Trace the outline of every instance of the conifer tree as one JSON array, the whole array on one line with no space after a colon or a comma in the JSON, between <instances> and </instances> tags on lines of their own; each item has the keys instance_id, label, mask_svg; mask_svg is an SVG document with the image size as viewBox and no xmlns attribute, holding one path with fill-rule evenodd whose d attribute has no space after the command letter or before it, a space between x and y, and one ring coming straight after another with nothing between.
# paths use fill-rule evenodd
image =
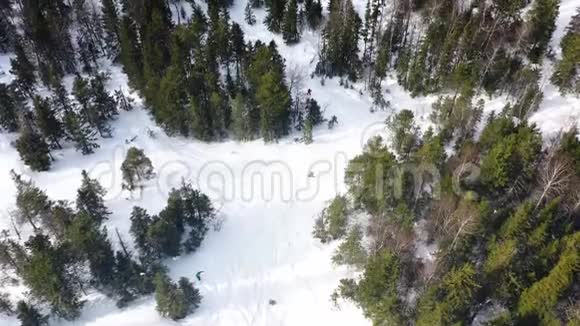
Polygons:
<instances>
[{"instance_id":1,"label":"conifer tree","mask_svg":"<svg viewBox=\"0 0 580 326\"><path fill-rule=\"evenodd\" d=\"M397 154L404 160L406 160L417 145L419 140L418 135L418 128L415 124L413 111L408 110L403 110L386 122L393 136L393 146Z\"/></svg>"},{"instance_id":2,"label":"conifer tree","mask_svg":"<svg viewBox=\"0 0 580 326\"><path fill-rule=\"evenodd\" d=\"M52 202L49 199L45 192L39 188L31 181L22 180L21 176L11 171L11 175L16 187L17 192L16 197L16 209L13 213L17 221L21 223L29 223L35 231L39 230L38 226L38 222L42 223L50 219Z\"/></svg>"},{"instance_id":3,"label":"conifer tree","mask_svg":"<svg viewBox=\"0 0 580 326\"><path fill-rule=\"evenodd\" d=\"M539 63L547 48L553 32L555 29L555 23L559 10L560 0L539 0L534 2L533 6L529 13L529 22L531 30L528 35L529 49L528 56L532 62Z\"/></svg>"},{"instance_id":4,"label":"conifer tree","mask_svg":"<svg viewBox=\"0 0 580 326\"><path fill-rule=\"evenodd\" d=\"M51 89L52 87L51 105L57 115L64 117L65 113L72 111L73 107L68 93L61 80L54 80Z\"/></svg>"},{"instance_id":5,"label":"conifer tree","mask_svg":"<svg viewBox=\"0 0 580 326\"><path fill-rule=\"evenodd\" d=\"M23 47L19 42L14 47L16 57L10 60L11 64L11 68L10 72L16 76L16 80L15 82L19 90L30 96L31 96L33 91L35 82L36 82L35 69L34 65L28 60L26 53Z\"/></svg>"},{"instance_id":6,"label":"conifer tree","mask_svg":"<svg viewBox=\"0 0 580 326\"><path fill-rule=\"evenodd\" d=\"M231 30L231 47L233 60L235 61L236 67L236 76L238 80L237 83L241 83L242 74L243 74L242 68L247 58L247 53L246 44L244 38L244 34L239 24L235 23L232 23Z\"/></svg>"},{"instance_id":7,"label":"conifer tree","mask_svg":"<svg viewBox=\"0 0 580 326\"><path fill-rule=\"evenodd\" d=\"M84 169L81 173L82 179L81 185L77 191L76 204L77 211L85 214L92 219L93 222L97 225L101 225L108 217L111 213L104 204L104 196L106 195L106 191L96 179L90 178L87 172Z\"/></svg>"},{"instance_id":8,"label":"conifer tree","mask_svg":"<svg viewBox=\"0 0 580 326\"><path fill-rule=\"evenodd\" d=\"M115 61L118 59L120 52L120 40L121 36L120 31L120 27L119 14L117 8L117 4L115 0L102 0L102 8L101 6L103 29L105 33L104 40L105 46L107 49L107 53L109 58Z\"/></svg>"},{"instance_id":9,"label":"conifer tree","mask_svg":"<svg viewBox=\"0 0 580 326\"><path fill-rule=\"evenodd\" d=\"M149 158L145 155L143 150L131 146L128 151L125 159L121 166L121 168L123 179L123 188L131 191L138 187L142 187L142 182L151 179L154 175L152 163Z\"/></svg>"},{"instance_id":10,"label":"conifer tree","mask_svg":"<svg viewBox=\"0 0 580 326\"><path fill-rule=\"evenodd\" d=\"M276 71L270 71L260 79L260 85L257 90L256 97L260 110L260 131L265 142L269 142L274 141L287 134L289 130L289 113L291 101L289 92L284 82L282 75Z\"/></svg>"},{"instance_id":11,"label":"conifer tree","mask_svg":"<svg viewBox=\"0 0 580 326\"><path fill-rule=\"evenodd\" d=\"M95 126L101 135L108 137L112 136L111 131L110 122L118 113L118 111L115 99L108 93L105 87L105 84L108 78L105 74L98 74L90 80L90 90L91 104L89 107L90 120L94 122Z\"/></svg>"},{"instance_id":12,"label":"conifer tree","mask_svg":"<svg viewBox=\"0 0 580 326\"><path fill-rule=\"evenodd\" d=\"M78 293L74 277L68 270L70 266L67 262L63 248L53 246L46 235L38 234L29 239L24 245L29 253L23 268L21 277L33 296L42 302L49 304L53 313L57 316L68 320L72 320L78 317L83 304Z\"/></svg>"},{"instance_id":13,"label":"conifer tree","mask_svg":"<svg viewBox=\"0 0 580 326\"><path fill-rule=\"evenodd\" d=\"M77 114L71 111L66 113L64 117L64 124L67 135L67 138L74 142L76 150L81 152L84 155L92 154L96 148L100 147L96 142L95 132L87 122L81 117Z\"/></svg>"},{"instance_id":14,"label":"conifer tree","mask_svg":"<svg viewBox=\"0 0 580 326\"><path fill-rule=\"evenodd\" d=\"M56 148L62 148L59 141L65 136L63 125L60 121L56 118L54 110L52 109L49 101L38 96L35 96L34 101L34 106L36 121L36 123L42 134L44 138L50 141L51 147Z\"/></svg>"},{"instance_id":15,"label":"conifer tree","mask_svg":"<svg viewBox=\"0 0 580 326\"><path fill-rule=\"evenodd\" d=\"M24 301L19 301L16 308L17 318L21 322L21 326L41 326L48 325L48 316L43 315L32 305L28 304Z\"/></svg>"},{"instance_id":16,"label":"conifer tree","mask_svg":"<svg viewBox=\"0 0 580 326\"><path fill-rule=\"evenodd\" d=\"M322 75L333 76L337 75L341 76L346 75L352 80L356 80L358 76L358 72L360 65L360 61L358 57L358 43L361 21L352 4L351 0L337 0L331 2L330 14L328 22L323 31L323 43L319 62L316 68L317 73Z\"/></svg>"},{"instance_id":17,"label":"conifer tree","mask_svg":"<svg viewBox=\"0 0 580 326\"><path fill-rule=\"evenodd\" d=\"M322 6L319 0L305 0L304 6L306 18L308 25L311 29L316 30L320 24L322 20Z\"/></svg>"},{"instance_id":18,"label":"conifer tree","mask_svg":"<svg viewBox=\"0 0 580 326\"><path fill-rule=\"evenodd\" d=\"M252 6L250 1L249 0L245 8L245 20L248 25L254 25L256 22L256 18L253 11Z\"/></svg>"},{"instance_id":19,"label":"conifer tree","mask_svg":"<svg viewBox=\"0 0 580 326\"><path fill-rule=\"evenodd\" d=\"M92 277L92 283L99 288L108 288L108 291L112 291L112 287L114 279L115 256L107 236L106 228L100 229L100 222L85 212L78 214L66 230L66 238L70 243L74 249L74 251L87 261Z\"/></svg>"},{"instance_id":20,"label":"conifer tree","mask_svg":"<svg viewBox=\"0 0 580 326\"><path fill-rule=\"evenodd\" d=\"M18 118L18 103L13 92L10 87L5 84L0 83L0 106L3 108L0 111L0 127L9 132L14 132L19 129Z\"/></svg>"},{"instance_id":21,"label":"conifer tree","mask_svg":"<svg viewBox=\"0 0 580 326\"><path fill-rule=\"evenodd\" d=\"M165 4L167 2L155 0L155 5L151 5L150 17L146 17L148 23L144 26L141 26L143 53L143 76L145 83L145 88L144 95L149 101L153 101L156 97L160 81L166 68L169 66L170 60L170 32L172 25L168 13L169 12Z\"/></svg>"},{"instance_id":22,"label":"conifer tree","mask_svg":"<svg viewBox=\"0 0 580 326\"><path fill-rule=\"evenodd\" d=\"M201 302L201 297L198 290L194 288L191 282L186 278L181 278L178 285L174 284L166 274L158 273L155 278L155 297L157 304L157 311L163 316L175 320L183 319L189 314L195 311Z\"/></svg>"},{"instance_id":23,"label":"conifer tree","mask_svg":"<svg viewBox=\"0 0 580 326\"><path fill-rule=\"evenodd\" d=\"M569 92L573 93L580 94L580 79L578 76L580 69L577 64L580 60L580 9L577 9L577 14L572 19L567 28L567 32L560 42L560 44L562 51L562 59L557 62L551 80L559 89L564 94Z\"/></svg>"},{"instance_id":24,"label":"conifer tree","mask_svg":"<svg viewBox=\"0 0 580 326\"><path fill-rule=\"evenodd\" d=\"M287 44L297 43L300 38L300 33L298 29L298 13L297 4L296 0L290 0L286 8L283 19L282 24L282 32L283 38Z\"/></svg>"},{"instance_id":25,"label":"conifer tree","mask_svg":"<svg viewBox=\"0 0 580 326\"><path fill-rule=\"evenodd\" d=\"M136 29L135 22L127 16L123 16L121 21L120 36L120 60L123 65L123 71L128 75L130 86L141 91L144 89L145 83L143 76L143 61L142 46L138 38L138 33Z\"/></svg>"},{"instance_id":26,"label":"conifer tree","mask_svg":"<svg viewBox=\"0 0 580 326\"><path fill-rule=\"evenodd\" d=\"M130 217L131 223L130 232L132 236L140 258L142 262L151 262L155 259L152 254L152 249L148 243L148 231L152 222L152 217L148 214L146 210L140 207L134 206Z\"/></svg>"},{"instance_id":27,"label":"conifer tree","mask_svg":"<svg viewBox=\"0 0 580 326\"><path fill-rule=\"evenodd\" d=\"M270 0L266 2L267 15L264 22L270 32L279 33L282 31L282 22L284 17L286 1L284 0Z\"/></svg>"},{"instance_id":28,"label":"conifer tree","mask_svg":"<svg viewBox=\"0 0 580 326\"><path fill-rule=\"evenodd\" d=\"M20 136L15 143L15 147L24 163L30 167L33 171L46 171L50 168L52 159L51 159L49 146L40 134L30 126L25 126L21 132Z\"/></svg>"},{"instance_id":29,"label":"conifer tree","mask_svg":"<svg viewBox=\"0 0 580 326\"><path fill-rule=\"evenodd\" d=\"M129 302L133 300L139 295L144 295L152 293L154 289L152 282L152 278L142 265L133 260L129 252L121 251L117 251L116 255L115 276L115 291L120 297L117 303L117 307L125 307Z\"/></svg>"}]
</instances>

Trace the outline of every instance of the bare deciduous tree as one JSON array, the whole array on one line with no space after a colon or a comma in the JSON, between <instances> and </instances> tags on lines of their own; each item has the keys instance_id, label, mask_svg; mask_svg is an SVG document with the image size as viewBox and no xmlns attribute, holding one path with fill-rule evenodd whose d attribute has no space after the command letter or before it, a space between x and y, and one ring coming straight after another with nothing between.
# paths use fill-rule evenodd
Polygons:
<instances>
[{"instance_id":1,"label":"bare deciduous tree","mask_svg":"<svg viewBox=\"0 0 580 326\"><path fill-rule=\"evenodd\" d=\"M541 167L538 175L539 191L539 196L535 207L538 208L544 200L549 200L564 193L568 189L573 176L573 166L570 160L563 156L556 155L549 158Z\"/></svg>"}]
</instances>

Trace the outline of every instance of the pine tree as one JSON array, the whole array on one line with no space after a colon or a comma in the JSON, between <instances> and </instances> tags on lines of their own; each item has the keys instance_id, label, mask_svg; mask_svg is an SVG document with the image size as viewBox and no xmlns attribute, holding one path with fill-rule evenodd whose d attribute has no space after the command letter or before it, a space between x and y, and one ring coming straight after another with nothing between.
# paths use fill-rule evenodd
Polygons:
<instances>
[{"instance_id":1,"label":"pine tree","mask_svg":"<svg viewBox=\"0 0 580 326\"><path fill-rule=\"evenodd\" d=\"M106 195L106 191L96 179L91 179L86 171L84 169L81 173L82 179L81 185L77 191L76 204L77 211L85 214L93 220L96 225L101 225L108 217L111 213L104 204L104 196Z\"/></svg>"},{"instance_id":2,"label":"pine tree","mask_svg":"<svg viewBox=\"0 0 580 326\"><path fill-rule=\"evenodd\" d=\"M64 116L68 112L72 111L73 107L68 93L61 80L54 80L52 87L51 105L56 113L57 115Z\"/></svg>"},{"instance_id":3,"label":"pine tree","mask_svg":"<svg viewBox=\"0 0 580 326\"><path fill-rule=\"evenodd\" d=\"M155 297L157 304L157 311L163 316L175 320L183 319L189 314L195 311L201 301L201 297L198 290L194 288L190 281L186 278L180 278L179 285L175 285L165 274L159 273L155 276Z\"/></svg>"},{"instance_id":4,"label":"pine tree","mask_svg":"<svg viewBox=\"0 0 580 326\"><path fill-rule=\"evenodd\" d=\"M283 77L277 71L270 71L261 78L259 87L256 94L256 98L260 109L260 131L265 142L269 142L274 141L287 134L289 130L289 115L291 101L289 92L284 82Z\"/></svg>"},{"instance_id":5,"label":"pine tree","mask_svg":"<svg viewBox=\"0 0 580 326\"><path fill-rule=\"evenodd\" d=\"M297 25L298 19L297 12L298 12L296 0L290 0L287 5L286 9L282 23L282 32L283 38L287 44L297 43L300 39L300 33Z\"/></svg>"},{"instance_id":6,"label":"pine tree","mask_svg":"<svg viewBox=\"0 0 580 326\"><path fill-rule=\"evenodd\" d=\"M306 20L308 24L311 29L316 30L320 24L322 20L322 6L320 0L305 0L304 8L305 10Z\"/></svg>"},{"instance_id":7,"label":"pine tree","mask_svg":"<svg viewBox=\"0 0 580 326\"><path fill-rule=\"evenodd\" d=\"M24 49L20 43L15 44L15 51L16 57L10 60L11 64L11 68L10 72L16 76L16 80L15 82L19 90L31 96L33 91L36 80L35 71L35 67L28 59Z\"/></svg>"},{"instance_id":8,"label":"pine tree","mask_svg":"<svg viewBox=\"0 0 580 326\"><path fill-rule=\"evenodd\" d=\"M25 244L26 249L30 253L27 258L22 271L22 277L26 286L30 289L30 294L37 299L50 305L53 312L56 316L63 318L67 320L72 320L78 317L83 304L77 291L74 276L68 272L69 265L67 263L66 254L62 248L53 246L46 235L38 234L29 239Z\"/></svg>"},{"instance_id":9,"label":"pine tree","mask_svg":"<svg viewBox=\"0 0 580 326\"><path fill-rule=\"evenodd\" d=\"M148 231L152 222L152 219L145 209L135 206L132 211L130 217L131 223L130 232L132 236L140 258L143 263L151 262L155 260L152 254L152 249L148 243Z\"/></svg>"},{"instance_id":10,"label":"pine tree","mask_svg":"<svg viewBox=\"0 0 580 326\"><path fill-rule=\"evenodd\" d=\"M551 80L559 89L564 94L570 92L580 94L580 80L578 76L580 69L577 64L580 60L580 9L578 9L576 15L575 15L567 28L567 32L560 42L561 50L562 48L562 59L557 62Z\"/></svg>"},{"instance_id":11,"label":"pine tree","mask_svg":"<svg viewBox=\"0 0 580 326\"><path fill-rule=\"evenodd\" d=\"M147 21L146 25L141 26L143 53L143 76L145 83L145 87L144 94L147 100L153 102L156 97L160 82L163 75L170 62L170 30L172 26L168 12L169 12L165 5L165 1L157 1L156 5L152 5L150 16L146 17Z\"/></svg>"},{"instance_id":12,"label":"pine tree","mask_svg":"<svg viewBox=\"0 0 580 326\"><path fill-rule=\"evenodd\" d=\"M84 155L92 154L96 148L100 147L96 142L95 131L77 114L71 111L66 113L64 117L64 123L65 129L67 133L67 138L75 143L75 148L79 151Z\"/></svg>"},{"instance_id":13,"label":"pine tree","mask_svg":"<svg viewBox=\"0 0 580 326\"><path fill-rule=\"evenodd\" d=\"M286 1L284 0L270 0L266 2L267 15L264 22L270 32L279 33L282 31L282 22L284 17Z\"/></svg>"},{"instance_id":14,"label":"pine tree","mask_svg":"<svg viewBox=\"0 0 580 326\"><path fill-rule=\"evenodd\" d=\"M559 10L560 0L539 0L534 2L533 6L529 14L529 23L531 26L531 30L528 35L529 49L528 56L532 62L539 63L547 48L553 32L555 29L555 23Z\"/></svg>"},{"instance_id":15,"label":"pine tree","mask_svg":"<svg viewBox=\"0 0 580 326\"><path fill-rule=\"evenodd\" d=\"M37 222L43 223L50 219L52 202L51 202L46 194L31 181L23 180L21 176L11 171L11 175L16 187L17 192L16 197L16 209L13 213L17 222L22 223L29 223L35 231L39 230Z\"/></svg>"},{"instance_id":16,"label":"pine tree","mask_svg":"<svg viewBox=\"0 0 580 326\"><path fill-rule=\"evenodd\" d=\"M249 0L245 8L245 20L248 25L254 25L256 22L256 18L253 11L252 6L250 1Z\"/></svg>"},{"instance_id":17,"label":"pine tree","mask_svg":"<svg viewBox=\"0 0 580 326\"><path fill-rule=\"evenodd\" d=\"M0 127L4 129L9 132L14 132L19 129L18 118L18 110L19 112L18 104L15 98L15 94L13 92L10 87L5 84L0 83L0 107L2 107L2 110L0 110Z\"/></svg>"},{"instance_id":18,"label":"pine tree","mask_svg":"<svg viewBox=\"0 0 580 326\"><path fill-rule=\"evenodd\" d=\"M49 146L40 134L30 126L25 126L21 133L20 137L15 141L15 147L24 163L30 167L33 171L46 171L50 169L52 159L51 159Z\"/></svg>"},{"instance_id":19,"label":"pine tree","mask_svg":"<svg viewBox=\"0 0 580 326\"><path fill-rule=\"evenodd\" d=\"M341 76L346 75L352 80L356 80L358 76L358 71L360 67L360 61L358 55L358 40L361 21L352 4L351 0L337 0L331 2L330 14L328 22L323 31L323 35L324 39L321 54L321 59L316 68L316 72L323 75L332 76L338 75Z\"/></svg>"},{"instance_id":20,"label":"pine tree","mask_svg":"<svg viewBox=\"0 0 580 326\"><path fill-rule=\"evenodd\" d=\"M117 303L117 307L125 307L128 303L136 298L140 295L144 295L152 293L154 289L152 282L152 278L150 274L143 266L132 259L130 252L121 251L117 251L116 255L115 276L115 291L120 297ZM121 243L123 248L125 246Z\"/></svg>"},{"instance_id":21,"label":"pine tree","mask_svg":"<svg viewBox=\"0 0 580 326\"><path fill-rule=\"evenodd\" d=\"M115 259L111 244L107 238L106 228L100 229L100 222L86 212L80 212L66 229L66 238L77 253L87 261L92 277L92 283L99 288L107 288L111 292L114 279L114 275Z\"/></svg>"},{"instance_id":22,"label":"pine tree","mask_svg":"<svg viewBox=\"0 0 580 326\"><path fill-rule=\"evenodd\" d=\"M144 90L145 82L143 76L143 56L141 43L139 42L138 35L135 24L128 16L123 16L121 23L120 34L120 61L123 65L123 71L128 75L130 86L138 90Z\"/></svg>"},{"instance_id":23,"label":"pine tree","mask_svg":"<svg viewBox=\"0 0 580 326\"><path fill-rule=\"evenodd\" d=\"M22 326L39 326L48 325L48 316L43 315L32 305L27 304L25 301L19 301L17 305L17 312L16 310L18 320L20 320Z\"/></svg>"},{"instance_id":24,"label":"pine tree","mask_svg":"<svg viewBox=\"0 0 580 326\"><path fill-rule=\"evenodd\" d=\"M144 151L134 147L130 147L128 151L125 159L121 166L123 181L123 188L132 191L137 187L142 187L142 182L150 179L154 176L153 167L151 161L144 153Z\"/></svg>"},{"instance_id":25,"label":"pine tree","mask_svg":"<svg viewBox=\"0 0 580 326\"><path fill-rule=\"evenodd\" d=\"M185 302L189 308L189 313L193 313L199 307L201 303L202 297L198 289L194 287L192 283L189 279L185 277L181 277L178 282L179 290L183 293Z\"/></svg>"},{"instance_id":26,"label":"pine tree","mask_svg":"<svg viewBox=\"0 0 580 326\"><path fill-rule=\"evenodd\" d=\"M51 147L56 148L62 148L59 141L65 136L63 124L56 118L54 111L51 107L49 101L38 96L35 96L34 101L34 106L36 121L38 127L43 135L43 137L51 142Z\"/></svg>"},{"instance_id":27,"label":"pine tree","mask_svg":"<svg viewBox=\"0 0 580 326\"><path fill-rule=\"evenodd\" d=\"M114 61L118 59L120 52L120 37L121 39L119 16L117 8L117 4L115 0L102 0L102 18L104 33L105 31L104 41L107 51L108 57Z\"/></svg>"},{"instance_id":28,"label":"pine tree","mask_svg":"<svg viewBox=\"0 0 580 326\"><path fill-rule=\"evenodd\" d=\"M393 146L396 152L403 160L407 159L413 150L415 150L419 140L418 132L418 128L415 124L413 111L408 110L403 110L386 122L393 136Z\"/></svg>"},{"instance_id":29,"label":"pine tree","mask_svg":"<svg viewBox=\"0 0 580 326\"><path fill-rule=\"evenodd\" d=\"M118 111L115 99L106 91L105 84L108 78L108 77L103 74L97 74L90 82L90 90L91 104L89 107L90 120L94 123L101 136L112 137L111 128L109 124L112 119L118 114Z\"/></svg>"}]
</instances>

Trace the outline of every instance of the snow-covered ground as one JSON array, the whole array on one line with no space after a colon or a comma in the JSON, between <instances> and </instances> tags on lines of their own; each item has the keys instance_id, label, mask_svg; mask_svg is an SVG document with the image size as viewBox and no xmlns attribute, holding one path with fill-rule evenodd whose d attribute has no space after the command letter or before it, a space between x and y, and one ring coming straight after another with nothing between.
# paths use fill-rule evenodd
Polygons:
<instances>
[{"instance_id":1,"label":"snow-covered ground","mask_svg":"<svg viewBox=\"0 0 580 326\"><path fill-rule=\"evenodd\" d=\"M167 262L172 277L188 276L192 278L197 271L204 270L202 283L197 283L204 297L200 310L178 324L227 326L238 325L370 325L359 309L347 303L342 304L340 310L332 306L329 297L341 277L353 276L354 271L331 265L330 258L335 245L322 245L311 237L313 221L328 200L345 189L343 181L344 169L348 160L361 152L363 144L375 134L384 132L384 121L389 112L370 113L371 99L359 92L364 86L355 83L353 90L341 87L337 79L329 80L322 86L319 78L310 79L315 63L320 34L305 31L301 42L294 46L285 46L280 36L268 32L262 23L265 14L263 10L256 10L257 24L249 27L243 20L245 1L236 2L231 11L231 19L241 24L248 39L267 41L275 39L288 67L296 67L306 75L304 89L310 88L313 96L325 110L325 117L338 116L339 123L332 131L323 126L314 129L314 144L308 145L293 142L299 134L288 136L276 144L264 144L262 140L240 143L232 140L216 143L204 143L193 140L166 136L139 105L132 112L123 112L113 124L115 138L99 140L101 146L94 155L82 156L69 148L54 153L56 160L50 172L36 173L25 167L10 144L16 135L0 133L0 229L10 228L9 212L14 206L15 188L8 174L11 169L30 177L53 199L74 200L80 181L81 170L85 169L108 189L107 204L113 214L107 223L108 229L113 235L117 227L128 241L129 215L134 204L156 213L164 206L168 191L185 178L212 197L224 220L221 230L209 233L198 252ZM158 317L153 297L144 297L123 310L116 308L113 301L97 293L91 293L80 319L74 322L53 321L58 325L172 325L177 323ZM554 133L570 121L577 124L580 101L573 97L561 97L552 85L546 82L544 101L539 111L532 118L546 135ZM129 146L141 147L151 159L158 175L136 199L121 191L120 165ZM385 83L394 110L412 109L422 127L426 126L433 96L412 98L392 79ZM553 45L555 50L578 0L564 0ZM126 77L118 66L112 66L110 89L126 88ZM9 58L0 55L1 82L9 82ZM503 105L502 99L493 99L485 110L500 109ZM0 325L18 325L17 319L0 316ZM366 0L355 0L355 7L362 13ZM13 288L11 292L15 299L23 288ZM148 136L148 130L154 130L155 138ZM269 305L269 299L277 300L277 305ZM124 141L136 137L135 141L129 144ZM311 170L314 178L307 177Z\"/></svg>"}]
</instances>

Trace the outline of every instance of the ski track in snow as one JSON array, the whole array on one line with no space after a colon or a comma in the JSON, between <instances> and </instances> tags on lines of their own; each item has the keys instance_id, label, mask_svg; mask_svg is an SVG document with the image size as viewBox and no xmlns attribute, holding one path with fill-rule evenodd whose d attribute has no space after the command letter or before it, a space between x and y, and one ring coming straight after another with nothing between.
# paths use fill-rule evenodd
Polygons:
<instances>
[{"instance_id":1,"label":"ski track in snow","mask_svg":"<svg viewBox=\"0 0 580 326\"><path fill-rule=\"evenodd\" d=\"M124 309L117 309L113 301L98 293L89 293L81 318L72 322L51 319L51 324L105 326L130 325L213 325L220 326L243 325L370 325L357 307L342 302L339 310L333 307L328 297L341 278L355 275L354 271L331 265L330 257L337 244L322 245L311 237L313 221L328 200L346 190L343 181L345 164L361 151L366 140L377 134L385 134L383 122L390 112L369 113L372 101L366 94L360 95L363 84L354 84L354 89L346 89L340 86L337 78L327 79L324 87L318 78L310 79L315 63L320 34L305 30L299 44L287 47L280 36L268 32L262 22L265 16L265 10L255 10L257 24L249 27L244 20L245 1L231 7L231 18L242 26L247 40L276 41L288 67L301 67L306 75L304 89L310 88L314 97L325 110L325 117L338 116L339 124L331 131L323 125L313 130L314 143L306 146L292 140L302 135L295 133L274 144L264 144L262 140L242 143L231 140L217 143L204 143L190 139L166 136L153 122L137 100L134 111L121 113L113 123L114 138L99 140L101 146L93 155L81 156L70 147L53 153L56 159L50 172L36 173L24 166L10 142L16 138L16 134L0 134L0 229L10 229L8 214L14 206L15 187L9 176L11 169L30 177L53 199L74 200L80 181L81 170L85 169L107 189L107 205L113 213L107 224L111 239L116 243L115 228L129 241L129 213L136 204L155 214L165 206L168 191L184 178L211 196L224 221L220 231L210 232L197 252L167 261L172 278L186 276L194 280L196 271L204 270L202 282L194 281L204 297L199 311L178 322L161 318L155 310L155 302L152 296L141 298ZM545 83L543 104L531 120L536 122L546 138L565 125L578 124L580 100L573 96L562 97L551 84ZM152 161L158 176L147 185L141 194L133 198L121 190L120 166L129 146L141 147ZM396 111L407 108L413 110L420 125L426 129L431 104L437 96L411 98L392 78L383 82L389 92L386 96ZM561 5L552 44L555 51L578 2L574 0L565 0ZM127 90L126 77L118 66L111 66L109 88ZM9 55L0 56L0 83L11 82ZM486 112L502 108L505 102L501 97L486 101ZM10 326L20 324L14 317L0 316L0 324ZM23 287L10 287L12 299L22 298ZM362 15L366 1L354 0L355 7ZM552 67L547 64L543 72L548 78ZM426 256L431 256L433 248L423 248ZM147 129L155 131L155 139L148 136ZM135 136L136 140L128 145L124 141ZM255 175L258 171L265 178L261 182ZM277 300L277 305L268 305L270 299ZM307 178L309 171L314 171L314 178Z\"/></svg>"}]
</instances>

